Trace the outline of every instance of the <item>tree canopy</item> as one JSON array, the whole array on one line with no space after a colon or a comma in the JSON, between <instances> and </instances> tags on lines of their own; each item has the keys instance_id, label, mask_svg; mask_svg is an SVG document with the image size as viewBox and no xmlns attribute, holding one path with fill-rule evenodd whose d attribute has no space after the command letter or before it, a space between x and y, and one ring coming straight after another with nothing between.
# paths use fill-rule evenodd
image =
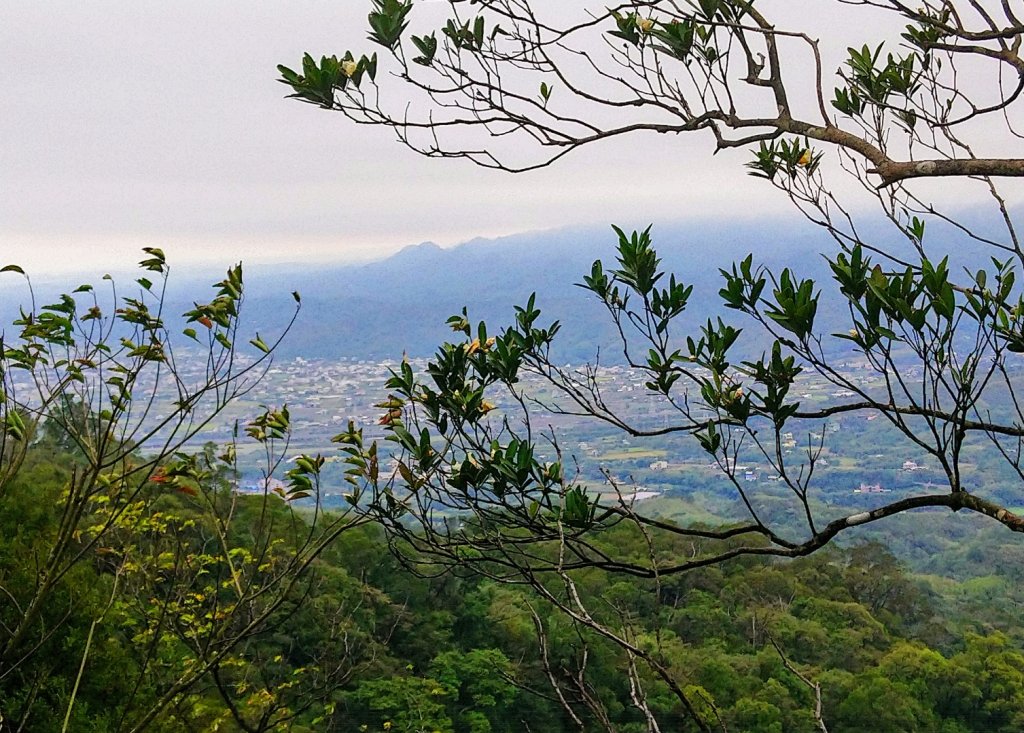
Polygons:
<instances>
[{"instance_id":1,"label":"tree canopy","mask_svg":"<svg viewBox=\"0 0 1024 733\"><path fill-rule=\"evenodd\" d=\"M447 18L429 12L436 25L416 26L411 0L374 0L369 17L369 40L384 48L399 90L377 84L378 55L348 51L316 60L307 53L300 71L279 67L295 98L344 113L357 122L390 126L406 144L425 155L465 157L481 165L517 171L548 164L583 144L645 130L663 133L708 132L718 149L765 143L762 174L801 162L805 146L789 161L773 141L792 134L828 146L885 186L921 176L1018 176L1024 173L1024 159L1003 155L997 146L975 141L989 157L976 157L966 137L988 118L1013 133L1012 110L1019 98L1024 64L1017 44L1023 28L1010 3L930 1L913 6L894 0L832 3L833 16L900 40L842 38L846 63L834 74L824 67L822 43L800 27L784 28L772 18L782 11L777 4L739 0L649 0L605 6L583 2L568 7L511 0L449 3ZM535 145L503 144L501 137L530 139ZM800 10L817 11L821 3L802 3ZM819 158L813 154L801 164L811 169ZM844 4L857 9L843 16L837 9ZM484 149L471 146L479 139L491 143Z\"/></svg>"},{"instance_id":2,"label":"tree canopy","mask_svg":"<svg viewBox=\"0 0 1024 733\"><path fill-rule=\"evenodd\" d=\"M661 645L647 646L619 620L602 618L585 589L586 570L609 570L655 581L746 555L796 557L816 552L850 531L916 509L939 508L981 514L1015 532L1024 531L1019 514L1024 421L1017 395L1024 340L1024 296L1015 276L1024 256L1004 179L1024 176L1017 122L1024 83L1023 24L1011 3L931 0L911 6L896 0L836 2L844 61L834 74L824 65L835 53L805 29L778 24L779 4L741 0L638 0L606 7L507 0L444 3L444 16L403 0L373 0L368 18L371 51L304 57L300 71L278 67L293 96L361 123L387 127L407 146L426 156L464 158L478 165L515 172L548 165L583 145L636 133L706 133L714 150L749 149L748 171L779 191L836 242L828 256L830 283L801 277L799 264L771 273L751 257L721 265L723 315L708 313L698 331L678 332L692 290L683 280L662 271L652 232L618 230L614 264L597 261L579 284L605 306L627 366L643 376L648 400L673 414L671 424L651 428L610 406L602 392L601 366L559 366L550 355L560 324L545 322L535 298L516 308L511 325L498 329L473 321L465 310L448 321L457 338L441 346L423 375L404 364L394 372L381 420L400 455L394 473L378 472L365 448L345 440L356 502L369 501L375 518L411 549L408 558L529 586L573 621L625 649L627 673L651 731L660 725L644 696L646 670L661 680L703 730L715 726L715 711L702 704L700 693L682 688ZM581 481L574 455L542 421L552 412L600 420L637 439L668 435L697 442L728 482L742 520L722 529L648 516L632 483L609 473L601 490ZM852 415L884 419L903 443L925 453L942 472L944 487L876 501L858 512L830 505L817 492L816 470L824 461L828 424ZM995 496L976 491L965 452L978 446L1001 461L1011 481ZM843 198L836 176L847 176L876 201L890 229L868 236L853 205ZM925 180L984 191L989 205L967 214L933 204ZM645 552L610 553L599 537L624 526L644 541ZM827 404L809 403L795 388L808 373L835 387ZM776 489L747 485L742 466L752 458L770 467ZM524 373L541 376L556 397L539 397L523 387ZM843 365L852 361L880 381L874 388ZM826 302L846 320L839 329L820 315ZM786 4L813 13L823 3ZM784 521L767 507L785 501Z\"/></svg>"},{"instance_id":3,"label":"tree canopy","mask_svg":"<svg viewBox=\"0 0 1024 733\"><path fill-rule=\"evenodd\" d=\"M711 317L699 334L673 334L671 325L685 308L692 289L661 271L650 232L618 232L617 267L596 263L580 284L607 306L630 366L648 375L647 390L676 407L680 422L664 430L693 435L734 481L738 442L756 445L804 508L810 537L796 542L772 535L737 484L737 494L750 508L752 524L730 531L765 536L781 555L813 551L847 528L924 505L971 509L1021 531L1024 522L1004 506L973 495L963 481L958 459L967 436L982 436L1014 466L1022 432L1018 413L996 410L992 389L1013 390L1014 359L1024 348L1021 298L1014 271L1022 256L1011 210L997 188L996 177L1024 174L1020 158L978 158L966 136L981 131L979 145L995 147L987 120L1004 128L1003 143L1017 138L1012 115L1024 78L1019 44L1024 28L1008 4L928 2L913 9L899 1L844 3L863 13L881 11L900 29L900 42L849 48L846 62L829 83L822 68L820 42L803 32L776 27L763 3L734 0L623 3L612 8L539 9L525 0L501 0L449 5L450 16L439 29L414 32L413 2L373 0L368 40L386 49L389 79L378 83L378 53L303 59L302 73L279 67L294 96L365 123L391 126L403 141L426 155L454 155L513 171L550 163L573 148L598 139L643 130L711 133L717 148L754 145L750 173L767 179L833 235L840 247L828 260L851 327L845 333L820 334L816 321L822 284L800 277L795 268L771 274L751 257L723 269L722 303L771 335L771 346L760 359L737 362L731 355L743 329ZM599 512L592 501L582 499L559 462L539 462L534 455L535 432L522 433L507 419L492 427L484 391L498 384L515 394L519 368L542 374L568 399L568 408L613 423L632 436L645 434L605 408L593 370L563 370L546 358L558 324L543 328L533 300L517 310L515 324L493 336L462 314L448 322L467 342L444 345L428 371L434 385L423 385L404 366L389 386L396 391L385 420L424 475L399 477L414 488L438 476L438 493L426 505L489 486L453 508L480 508L495 502L506 517L506 482L519 503L532 491L565 494L565 509L578 525L590 525ZM807 499L817 453L811 449L799 470L787 470L778 447L790 421L823 420L856 410L878 412L943 466L950 493L915 497L822 525L815 522ZM977 233L916 197L910 179L943 176L982 181L991 194L1003 232ZM895 230L897 241L866 241L824 180L821 164L827 152L874 193ZM956 274L943 247L946 233L933 244L925 229L934 222L953 224L962 236L994 254L988 267ZM854 397L848 401L811 411L788 394L796 378L810 368ZM828 348L838 339L886 379L883 394L870 394L834 367ZM815 60L813 115L801 115L784 78L808 59ZM419 96L420 105L386 111L394 86ZM535 150L543 161L522 166L499 157ZM488 149L478 151L468 128L486 130ZM538 144L506 146L506 139L527 136ZM920 370L920 376L904 377L908 363ZM617 114L634 118L630 123L609 123ZM556 88L572 99L558 107ZM538 77L539 93L522 91ZM430 142L420 147L413 138L421 132ZM826 105L826 83L836 84ZM494 445L495 430L507 439Z\"/></svg>"},{"instance_id":4,"label":"tree canopy","mask_svg":"<svg viewBox=\"0 0 1024 733\"><path fill-rule=\"evenodd\" d=\"M210 300L200 300L178 320L165 311L169 267L161 249L146 248L138 276L124 296L107 276L109 292L86 283L50 303L38 302L30 279L17 264L0 268L4 279L23 278L26 298L11 332L0 336L0 556L0 730L147 730L159 725L212 727L230 719L243 731L278 729L304 713L313 718L360 655L352 645L349 656L338 652L345 629L330 625L330 615L352 603L343 579L313 572L322 553L341 535L367 522L348 513L326 515L318 499L322 458L300 455L277 482L292 431L288 407L264 407L244 425L245 437L259 449L252 464L238 458L239 434L226 445L197 447L205 429L260 382L283 335L266 342L258 333L247 340L242 329L245 294L241 264L229 268ZM301 610L328 660L311 650L302 669L274 667L273 658L282 649L266 636ZM316 504L297 513L296 502L316 494ZM243 492L242 470L255 477L250 493ZM310 593L326 589L314 610L307 607Z\"/></svg>"}]
</instances>

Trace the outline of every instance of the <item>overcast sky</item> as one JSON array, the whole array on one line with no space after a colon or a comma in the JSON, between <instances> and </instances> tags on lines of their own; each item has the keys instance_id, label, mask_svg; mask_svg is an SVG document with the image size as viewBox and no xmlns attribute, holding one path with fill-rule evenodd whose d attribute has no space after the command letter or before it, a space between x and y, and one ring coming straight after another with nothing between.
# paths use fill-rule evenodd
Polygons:
<instances>
[{"instance_id":1,"label":"overcast sky","mask_svg":"<svg viewBox=\"0 0 1024 733\"><path fill-rule=\"evenodd\" d=\"M303 51L373 50L365 38L367 0L304 0L298 3L221 0L51 2L45 0L5 0L0 8L0 262L17 262L37 271L121 269L145 245L161 246L179 263L369 259L382 256L409 244L431 239L446 245L470 238L569 225L620 222L629 227L649 220L732 215L760 216L787 211L785 204L742 170L745 152L711 157L708 138L651 136L622 139L577 153L549 170L515 176L482 170L464 162L421 159L395 142L388 130L354 126L340 116L282 98L287 89L276 81L276 63L296 65ZM828 2L816 0L821 27L829 25Z\"/></svg>"}]
</instances>

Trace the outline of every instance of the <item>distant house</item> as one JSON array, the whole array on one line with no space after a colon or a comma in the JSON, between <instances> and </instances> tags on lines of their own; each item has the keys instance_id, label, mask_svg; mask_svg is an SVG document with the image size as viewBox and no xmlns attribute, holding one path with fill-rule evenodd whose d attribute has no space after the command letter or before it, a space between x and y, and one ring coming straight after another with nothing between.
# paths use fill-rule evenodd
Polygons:
<instances>
[{"instance_id":1,"label":"distant house","mask_svg":"<svg viewBox=\"0 0 1024 733\"><path fill-rule=\"evenodd\" d=\"M853 490L853 494L865 494L886 493L890 493L892 489L884 488L878 483L869 485L862 482L859 488Z\"/></svg>"},{"instance_id":2,"label":"distant house","mask_svg":"<svg viewBox=\"0 0 1024 733\"><path fill-rule=\"evenodd\" d=\"M238 486L233 489L234 493L239 494L255 494L260 495L271 492L276 493L286 492L288 488L286 484L279 480L274 478L270 478L263 481L254 481Z\"/></svg>"},{"instance_id":3,"label":"distant house","mask_svg":"<svg viewBox=\"0 0 1024 733\"><path fill-rule=\"evenodd\" d=\"M649 469L655 471L660 471L668 469L668 462L664 460L659 460L650 464Z\"/></svg>"}]
</instances>

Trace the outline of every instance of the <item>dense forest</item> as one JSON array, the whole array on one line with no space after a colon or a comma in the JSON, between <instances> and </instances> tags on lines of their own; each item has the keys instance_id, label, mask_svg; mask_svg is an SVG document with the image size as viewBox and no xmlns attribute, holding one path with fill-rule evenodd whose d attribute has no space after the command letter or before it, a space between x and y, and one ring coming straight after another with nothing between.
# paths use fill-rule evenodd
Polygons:
<instances>
[{"instance_id":1,"label":"dense forest","mask_svg":"<svg viewBox=\"0 0 1024 733\"><path fill-rule=\"evenodd\" d=\"M1007 592L1021 583L1020 549L981 531L931 561L928 574L913 572L878 542L854 544L793 561L740 560L652 582L627 580L593 569L579 580L614 629L642 646L654 639L676 681L733 731L818 732L815 710L820 693L821 716L833 731L1019 731L1024 725L1024 627ZM339 536L286 595L263 628L230 651L150 721L151 730L310 730L479 733L504 731L645 730L622 669L628 662L620 647L593 635L516 586L398 564L378 529L365 525ZM154 482L144 512L113 532L60 581L25 652L31 657L0 680L5 730L130 731L204 652L201 645L223 643L209 628L229 613L231 573L207 548L218 534L201 498ZM62 520L60 496L78 459L57 431L43 430L7 491L0 535L0 580L8 598L0 607L2 627L11 629ZM231 544L240 549L272 523L274 547L300 542L308 527L281 499L234 495L224 475L197 488L233 515ZM645 692L649 706L664 723L688 731L677 701L653 678ZM641 536L623 527L601 533L597 542L621 555L647 551ZM909 537L929 526L912 515L898 531ZM682 545L657 548L662 552L693 552Z\"/></svg>"}]
</instances>

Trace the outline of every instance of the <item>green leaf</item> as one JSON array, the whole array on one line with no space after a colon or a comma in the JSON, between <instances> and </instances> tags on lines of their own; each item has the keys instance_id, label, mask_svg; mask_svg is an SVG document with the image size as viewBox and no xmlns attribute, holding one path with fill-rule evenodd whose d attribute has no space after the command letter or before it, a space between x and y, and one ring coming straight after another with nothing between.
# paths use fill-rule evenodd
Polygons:
<instances>
[{"instance_id":1,"label":"green leaf","mask_svg":"<svg viewBox=\"0 0 1024 733\"><path fill-rule=\"evenodd\" d=\"M433 62L437 48L437 43L436 34L433 33L428 36L412 36L413 43L420 52L421 55L413 58L414 62L424 66L430 66Z\"/></svg>"},{"instance_id":2,"label":"green leaf","mask_svg":"<svg viewBox=\"0 0 1024 733\"><path fill-rule=\"evenodd\" d=\"M250 345L251 344L264 353L270 353L270 349L268 345L261 339L258 333L257 333L256 337L250 341Z\"/></svg>"}]
</instances>

